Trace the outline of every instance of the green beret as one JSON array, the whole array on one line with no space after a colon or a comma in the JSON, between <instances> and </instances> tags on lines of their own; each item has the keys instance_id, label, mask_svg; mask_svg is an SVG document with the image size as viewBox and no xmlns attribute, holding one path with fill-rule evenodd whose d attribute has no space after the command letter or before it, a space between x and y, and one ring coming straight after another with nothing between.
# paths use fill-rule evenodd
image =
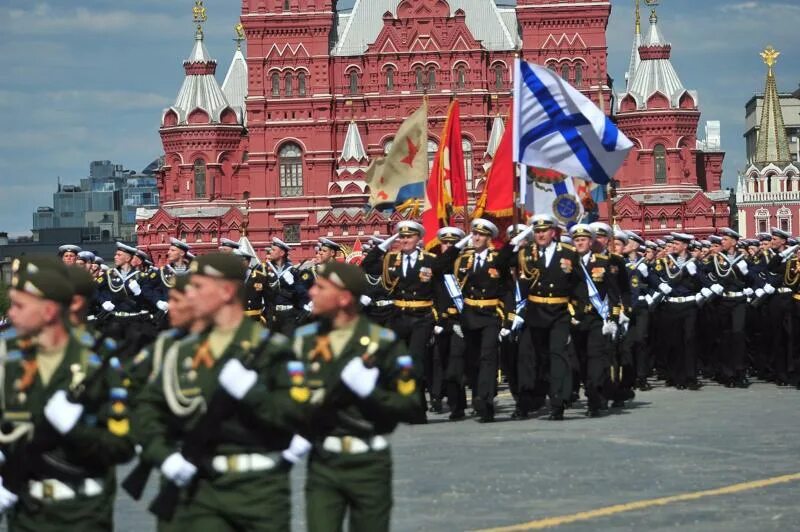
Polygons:
<instances>
[{"instance_id":1,"label":"green beret","mask_svg":"<svg viewBox=\"0 0 800 532\"><path fill-rule=\"evenodd\" d=\"M366 293L367 289L367 281L363 270L358 266L342 262L332 261L317 266L317 275L330 281L341 288L350 292L358 298Z\"/></svg>"},{"instance_id":2,"label":"green beret","mask_svg":"<svg viewBox=\"0 0 800 532\"><path fill-rule=\"evenodd\" d=\"M92 299L95 294L97 283L88 271L81 267L77 266L69 266L67 270L68 279L72 285L75 294L82 296L88 299Z\"/></svg>"},{"instance_id":3,"label":"green beret","mask_svg":"<svg viewBox=\"0 0 800 532\"><path fill-rule=\"evenodd\" d=\"M246 266L240 257L229 253L210 253L199 257L191 263L190 270L192 274L206 276L218 279L237 281L243 282L246 274Z\"/></svg>"},{"instance_id":4,"label":"green beret","mask_svg":"<svg viewBox=\"0 0 800 532\"><path fill-rule=\"evenodd\" d=\"M67 272L67 267L60 260L47 257L37 257L31 258L15 259L12 264L12 288L41 298L51 300L64 305L69 305L73 295L73 288Z\"/></svg>"},{"instance_id":5,"label":"green beret","mask_svg":"<svg viewBox=\"0 0 800 532\"><path fill-rule=\"evenodd\" d=\"M190 275L186 274L177 274L174 278L175 285L170 289L183 293L185 293L190 280Z\"/></svg>"}]
</instances>

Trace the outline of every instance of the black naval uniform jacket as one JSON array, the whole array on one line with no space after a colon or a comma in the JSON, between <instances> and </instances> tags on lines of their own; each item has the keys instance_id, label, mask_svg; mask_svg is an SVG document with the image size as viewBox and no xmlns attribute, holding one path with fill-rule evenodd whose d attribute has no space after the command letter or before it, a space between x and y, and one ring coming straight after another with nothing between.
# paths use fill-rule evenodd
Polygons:
<instances>
[{"instance_id":1,"label":"black naval uniform jacket","mask_svg":"<svg viewBox=\"0 0 800 532\"><path fill-rule=\"evenodd\" d=\"M586 316L593 316L603 319L592 304L589 294L588 284L585 280L584 267L597 289L600 300L607 303L608 315L604 318L616 320L619 316L621 291L618 284L619 272L614 270L611 258L608 254L592 253L587 263L583 263L583 256L579 259L584 266L578 265L579 272L584 278L584 282L577 285L574 294L573 306L575 313L575 317L579 322Z\"/></svg>"},{"instance_id":2,"label":"black naval uniform jacket","mask_svg":"<svg viewBox=\"0 0 800 532\"><path fill-rule=\"evenodd\" d=\"M722 253L717 253L710 257L708 262L704 264L705 272L709 280L722 286L724 290L724 294L740 294L738 297L744 298L743 289L750 287L758 287L758 278L748 263L748 274L742 274L738 264L731 266L736 257L730 257ZM747 259L743 258L741 261L747 263Z\"/></svg>"},{"instance_id":3,"label":"black naval uniform jacket","mask_svg":"<svg viewBox=\"0 0 800 532\"><path fill-rule=\"evenodd\" d=\"M251 318L265 324L265 319L263 315L266 304L266 299L267 279L262 266L258 266L250 271L244 283L246 299L245 314Z\"/></svg>"},{"instance_id":4,"label":"black naval uniform jacket","mask_svg":"<svg viewBox=\"0 0 800 532\"><path fill-rule=\"evenodd\" d=\"M652 290L648 284L649 272L653 265L647 263L644 258L640 258L635 261L628 260L626 267L629 280L631 304L630 302L630 309L643 308L647 308L648 305L645 299L647 295L651 294ZM647 275L643 275L639 269L640 265L644 265L647 269ZM626 310L626 314L630 311Z\"/></svg>"},{"instance_id":5,"label":"black naval uniform jacket","mask_svg":"<svg viewBox=\"0 0 800 532\"><path fill-rule=\"evenodd\" d=\"M505 317L503 312L505 295L508 285L508 268L501 268L498 262L498 250L488 249L481 266L477 267L475 249L468 249L459 254L453 266L453 271L457 282L461 289L464 302L464 307L461 316L461 323L468 329L473 329L500 322Z\"/></svg>"},{"instance_id":6,"label":"black naval uniform jacket","mask_svg":"<svg viewBox=\"0 0 800 532\"><path fill-rule=\"evenodd\" d=\"M301 275L291 262L287 261L282 268L279 269L267 263L264 264L263 271L266 276L267 281L265 297L267 306L272 309L277 306L285 307L292 306L299 309L308 303L308 285L301 279Z\"/></svg>"},{"instance_id":7,"label":"black naval uniform jacket","mask_svg":"<svg viewBox=\"0 0 800 532\"><path fill-rule=\"evenodd\" d=\"M703 287L710 287L712 284L704 272L704 268L702 264L696 261L697 271L697 275L690 275L687 269L679 267L675 257L671 254L663 258L657 260L654 266L650 270L649 283L654 289L658 289L663 282L673 289L667 297L669 299L694 297Z\"/></svg>"},{"instance_id":8,"label":"black naval uniform jacket","mask_svg":"<svg viewBox=\"0 0 800 532\"><path fill-rule=\"evenodd\" d=\"M101 304L110 300L114 305L114 313L129 313L133 314L138 313L146 306L144 280L140 278L140 272L136 270L131 270L124 274L114 267L97 279L98 287L98 300ZM134 294L129 285L132 280L136 280L142 290L138 296Z\"/></svg>"}]
</instances>

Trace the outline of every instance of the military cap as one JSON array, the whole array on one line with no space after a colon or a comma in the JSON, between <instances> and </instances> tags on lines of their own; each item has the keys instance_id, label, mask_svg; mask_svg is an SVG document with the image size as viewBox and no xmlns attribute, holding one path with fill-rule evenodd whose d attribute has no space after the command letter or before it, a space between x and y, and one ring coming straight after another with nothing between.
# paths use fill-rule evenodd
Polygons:
<instances>
[{"instance_id":1,"label":"military cap","mask_svg":"<svg viewBox=\"0 0 800 532\"><path fill-rule=\"evenodd\" d=\"M396 230L401 236L405 236L418 235L422 237L425 235L425 230L423 226L417 222L410 220L403 220L396 225Z\"/></svg>"},{"instance_id":2,"label":"military cap","mask_svg":"<svg viewBox=\"0 0 800 532\"><path fill-rule=\"evenodd\" d=\"M273 237L272 239L272 243L273 245L278 247L283 250L287 253L289 253L291 249L290 246L277 237Z\"/></svg>"},{"instance_id":3,"label":"military cap","mask_svg":"<svg viewBox=\"0 0 800 532\"><path fill-rule=\"evenodd\" d=\"M665 247L667 243L665 240L661 239L657 239L655 243L657 244L657 247L661 247L661 248Z\"/></svg>"},{"instance_id":4,"label":"military cap","mask_svg":"<svg viewBox=\"0 0 800 532\"><path fill-rule=\"evenodd\" d=\"M68 252L71 252L77 254L81 252L82 250L79 246L75 245L67 244L69 245L63 245L58 248L58 252L59 256L60 256Z\"/></svg>"},{"instance_id":5,"label":"military cap","mask_svg":"<svg viewBox=\"0 0 800 532\"><path fill-rule=\"evenodd\" d=\"M518 225L511 224L506 228L506 233L508 237L512 237L526 230L528 226L524 224L516 224Z\"/></svg>"},{"instance_id":6,"label":"military cap","mask_svg":"<svg viewBox=\"0 0 800 532\"><path fill-rule=\"evenodd\" d=\"M249 261L255 257L240 247L239 249L235 249L232 253L235 257L236 256L240 257Z\"/></svg>"},{"instance_id":7,"label":"military cap","mask_svg":"<svg viewBox=\"0 0 800 532\"><path fill-rule=\"evenodd\" d=\"M107 264L103 263L101 264L100 265L101 271L106 272L110 270L110 268Z\"/></svg>"},{"instance_id":8,"label":"military cap","mask_svg":"<svg viewBox=\"0 0 800 532\"><path fill-rule=\"evenodd\" d=\"M73 294L73 287L68 277L67 266L59 261L46 257L15 259L12 264L12 288L35 296L40 298L54 301L63 305L69 305Z\"/></svg>"},{"instance_id":9,"label":"military cap","mask_svg":"<svg viewBox=\"0 0 800 532\"><path fill-rule=\"evenodd\" d=\"M93 262L98 265L102 265L106 262L105 261L102 257L96 255L93 261Z\"/></svg>"},{"instance_id":10,"label":"military cap","mask_svg":"<svg viewBox=\"0 0 800 532\"><path fill-rule=\"evenodd\" d=\"M475 218L471 223L471 230L480 234L488 235L494 238L498 235L499 231L498 227L492 222L483 218Z\"/></svg>"},{"instance_id":11,"label":"military cap","mask_svg":"<svg viewBox=\"0 0 800 532\"><path fill-rule=\"evenodd\" d=\"M711 244L712 243L708 240L701 240L700 243L703 248L710 248Z\"/></svg>"},{"instance_id":12,"label":"military cap","mask_svg":"<svg viewBox=\"0 0 800 532\"><path fill-rule=\"evenodd\" d=\"M553 228L558 225L557 220L552 215L546 214L537 214L532 217L531 221L531 225L533 225L535 230L544 230L548 229Z\"/></svg>"},{"instance_id":13,"label":"military cap","mask_svg":"<svg viewBox=\"0 0 800 532\"><path fill-rule=\"evenodd\" d=\"M621 230L617 230L615 231L614 232L614 239L622 242L626 244L628 243L629 239L627 232Z\"/></svg>"},{"instance_id":14,"label":"military cap","mask_svg":"<svg viewBox=\"0 0 800 532\"><path fill-rule=\"evenodd\" d=\"M210 277L218 279L237 281L243 281L247 270L240 257L229 253L217 253L203 255L199 257L191 263L189 269L192 274Z\"/></svg>"},{"instance_id":15,"label":"military cap","mask_svg":"<svg viewBox=\"0 0 800 532\"><path fill-rule=\"evenodd\" d=\"M235 249L233 250L239 249L240 245L236 242L232 240L225 238L221 238L219 242L219 244L218 248L224 248L222 247L228 248Z\"/></svg>"},{"instance_id":16,"label":"military cap","mask_svg":"<svg viewBox=\"0 0 800 532\"><path fill-rule=\"evenodd\" d=\"M317 266L317 275L330 281L337 286L352 293L357 298L366 293L367 289L367 281L363 270L358 266L342 262L331 261Z\"/></svg>"},{"instance_id":17,"label":"military cap","mask_svg":"<svg viewBox=\"0 0 800 532\"><path fill-rule=\"evenodd\" d=\"M588 224L575 224L570 230L570 235L573 239L580 237L587 237L593 239L595 235L594 229Z\"/></svg>"},{"instance_id":18,"label":"military cap","mask_svg":"<svg viewBox=\"0 0 800 532\"><path fill-rule=\"evenodd\" d=\"M670 236L671 235L674 240L688 244L690 244L694 240L694 236L690 234L677 232L671 232Z\"/></svg>"},{"instance_id":19,"label":"military cap","mask_svg":"<svg viewBox=\"0 0 800 532\"><path fill-rule=\"evenodd\" d=\"M465 234L463 230L459 228L450 226L440 228L437 232L437 237L440 241L447 242L457 242L464 238Z\"/></svg>"},{"instance_id":20,"label":"military cap","mask_svg":"<svg viewBox=\"0 0 800 532\"><path fill-rule=\"evenodd\" d=\"M701 246L700 242L696 240L692 240L688 245L689 249L692 250L698 250L702 247Z\"/></svg>"},{"instance_id":21,"label":"military cap","mask_svg":"<svg viewBox=\"0 0 800 532\"><path fill-rule=\"evenodd\" d=\"M117 240L116 245L117 250L122 251L132 256L135 256L137 252L137 249L131 246L129 246L123 243L123 242L118 241Z\"/></svg>"},{"instance_id":22,"label":"military cap","mask_svg":"<svg viewBox=\"0 0 800 532\"><path fill-rule=\"evenodd\" d=\"M791 237L787 239L787 243L789 246L793 246L797 244L798 242L796 238Z\"/></svg>"},{"instance_id":23,"label":"military cap","mask_svg":"<svg viewBox=\"0 0 800 532\"><path fill-rule=\"evenodd\" d=\"M321 237L319 240L319 244L320 248L322 247L326 247L330 249L335 252L341 251L341 245L327 238Z\"/></svg>"},{"instance_id":24,"label":"military cap","mask_svg":"<svg viewBox=\"0 0 800 532\"><path fill-rule=\"evenodd\" d=\"M190 246L184 242L175 238L171 238L170 241L170 245L182 250L183 251L188 253L190 250Z\"/></svg>"},{"instance_id":25,"label":"military cap","mask_svg":"<svg viewBox=\"0 0 800 532\"><path fill-rule=\"evenodd\" d=\"M648 249L652 249L654 250L658 248L658 244L657 243L650 240L646 240L644 243L644 246Z\"/></svg>"},{"instance_id":26,"label":"military cap","mask_svg":"<svg viewBox=\"0 0 800 532\"><path fill-rule=\"evenodd\" d=\"M75 266L69 266L67 269L67 276L72 286L75 295L79 295L91 300L96 293L97 284L92 276L88 271L81 267Z\"/></svg>"},{"instance_id":27,"label":"military cap","mask_svg":"<svg viewBox=\"0 0 800 532\"><path fill-rule=\"evenodd\" d=\"M771 230L771 236L773 236L781 238L785 240L787 240L791 238L791 234L776 227L772 227Z\"/></svg>"},{"instance_id":28,"label":"military cap","mask_svg":"<svg viewBox=\"0 0 800 532\"><path fill-rule=\"evenodd\" d=\"M757 240L753 239L749 239L745 241L747 246L750 247L756 247L760 246L760 242Z\"/></svg>"},{"instance_id":29,"label":"military cap","mask_svg":"<svg viewBox=\"0 0 800 532\"><path fill-rule=\"evenodd\" d=\"M79 259L85 262L89 263L94 261L95 259L95 254L90 251L82 251L77 254Z\"/></svg>"},{"instance_id":30,"label":"military cap","mask_svg":"<svg viewBox=\"0 0 800 532\"><path fill-rule=\"evenodd\" d=\"M741 235L737 232L730 228L723 228L719 230L720 235L724 237L728 237L737 240L741 239Z\"/></svg>"},{"instance_id":31,"label":"military cap","mask_svg":"<svg viewBox=\"0 0 800 532\"><path fill-rule=\"evenodd\" d=\"M760 232L755 235L757 239L761 242L764 242L771 241L773 235L771 233L767 232Z\"/></svg>"},{"instance_id":32,"label":"military cap","mask_svg":"<svg viewBox=\"0 0 800 532\"><path fill-rule=\"evenodd\" d=\"M712 245L717 244L717 245L722 243L722 238L716 235L711 235L707 238Z\"/></svg>"},{"instance_id":33,"label":"military cap","mask_svg":"<svg viewBox=\"0 0 800 532\"><path fill-rule=\"evenodd\" d=\"M182 293L185 293L190 281L191 277L190 275L184 273L182 274L178 274L174 276L174 284L171 288L171 290L175 290Z\"/></svg>"},{"instance_id":34,"label":"military cap","mask_svg":"<svg viewBox=\"0 0 800 532\"><path fill-rule=\"evenodd\" d=\"M627 236L628 235L629 239L634 241L641 245L645 245L645 241L640 235L633 231L626 231Z\"/></svg>"},{"instance_id":35,"label":"military cap","mask_svg":"<svg viewBox=\"0 0 800 532\"><path fill-rule=\"evenodd\" d=\"M670 235L665 235L663 239L666 243L669 243L674 241L675 240L674 236Z\"/></svg>"},{"instance_id":36,"label":"military cap","mask_svg":"<svg viewBox=\"0 0 800 532\"><path fill-rule=\"evenodd\" d=\"M607 237L611 237L614 235L614 231L611 226L605 223L601 222L595 222L590 225L597 236Z\"/></svg>"},{"instance_id":37,"label":"military cap","mask_svg":"<svg viewBox=\"0 0 800 532\"><path fill-rule=\"evenodd\" d=\"M145 251L138 249L137 248L135 255L137 257L143 261L144 262L149 262L150 260L148 255Z\"/></svg>"},{"instance_id":38,"label":"military cap","mask_svg":"<svg viewBox=\"0 0 800 532\"><path fill-rule=\"evenodd\" d=\"M562 235L558 238L561 243L573 245L573 239L569 236L565 235Z\"/></svg>"},{"instance_id":39,"label":"military cap","mask_svg":"<svg viewBox=\"0 0 800 532\"><path fill-rule=\"evenodd\" d=\"M188 251L187 251L185 255L185 258L190 261L192 261L196 259L197 257L192 252Z\"/></svg>"}]
</instances>

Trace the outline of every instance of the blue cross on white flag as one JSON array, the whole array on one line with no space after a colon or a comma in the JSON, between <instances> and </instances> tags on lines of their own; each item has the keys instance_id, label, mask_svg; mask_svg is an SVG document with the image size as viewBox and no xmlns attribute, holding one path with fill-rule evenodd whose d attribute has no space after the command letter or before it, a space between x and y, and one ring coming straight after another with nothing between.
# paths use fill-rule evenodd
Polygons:
<instances>
[{"instance_id":1,"label":"blue cross on white flag","mask_svg":"<svg viewBox=\"0 0 800 532\"><path fill-rule=\"evenodd\" d=\"M531 166L555 170L566 175L591 180L600 184L607 184L622 164L633 144L594 103L550 69L518 60L515 63L513 125L514 131L513 161Z\"/></svg>"}]
</instances>

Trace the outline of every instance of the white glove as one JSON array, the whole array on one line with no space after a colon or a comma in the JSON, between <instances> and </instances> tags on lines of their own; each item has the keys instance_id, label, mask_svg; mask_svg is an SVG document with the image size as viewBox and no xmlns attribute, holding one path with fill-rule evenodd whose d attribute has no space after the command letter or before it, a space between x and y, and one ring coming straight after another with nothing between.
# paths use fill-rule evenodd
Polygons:
<instances>
[{"instance_id":1,"label":"white glove","mask_svg":"<svg viewBox=\"0 0 800 532\"><path fill-rule=\"evenodd\" d=\"M115 305L110 301L105 301L107 302L102 303L101 307L107 312L111 312L115 309Z\"/></svg>"},{"instance_id":2,"label":"white glove","mask_svg":"<svg viewBox=\"0 0 800 532\"><path fill-rule=\"evenodd\" d=\"M69 401L65 390L58 390L52 396L45 406L44 411L45 416L52 426L61 434L67 434L76 424L82 415L84 409L83 405Z\"/></svg>"},{"instance_id":3,"label":"white glove","mask_svg":"<svg viewBox=\"0 0 800 532\"><path fill-rule=\"evenodd\" d=\"M511 330L506 328L502 328L499 332L498 339L501 340L505 338L511 334Z\"/></svg>"},{"instance_id":4,"label":"white glove","mask_svg":"<svg viewBox=\"0 0 800 532\"><path fill-rule=\"evenodd\" d=\"M515 330L521 328L524 324L524 320L523 318L519 316L515 316L512 322L512 330Z\"/></svg>"},{"instance_id":5,"label":"white glove","mask_svg":"<svg viewBox=\"0 0 800 532\"><path fill-rule=\"evenodd\" d=\"M758 298L760 298L764 296L765 295L765 291L761 288L759 288L755 290L755 296Z\"/></svg>"},{"instance_id":6,"label":"white glove","mask_svg":"<svg viewBox=\"0 0 800 532\"><path fill-rule=\"evenodd\" d=\"M648 294L646 295L645 296L645 301L649 307L651 304L652 306L653 298L651 295Z\"/></svg>"},{"instance_id":7,"label":"white glove","mask_svg":"<svg viewBox=\"0 0 800 532\"><path fill-rule=\"evenodd\" d=\"M669 295L672 291L672 288L666 283L661 283L659 286L659 290L665 295Z\"/></svg>"},{"instance_id":8,"label":"white glove","mask_svg":"<svg viewBox=\"0 0 800 532\"><path fill-rule=\"evenodd\" d=\"M748 273L748 268L747 263L743 260L742 260L738 262L736 266L737 266L742 275L747 275Z\"/></svg>"},{"instance_id":9,"label":"white glove","mask_svg":"<svg viewBox=\"0 0 800 532\"><path fill-rule=\"evenodd\" d=\"M175 452L166 458L162 464L160 470L163 475L179 487L184 487L188 485L197 472L196 466L186 460L180 452Z\"/></svg>"},{"instance_id":10,"label":"white glove","mask_svg":"<svg viewBox=\"0 0 800 532\"><path fill-rule=\"evenodd\" d=\"M706 287L702 287L704 288L701 288L700 292L704 298L710 298L712 297L714 293L708 288Z\"/></svg>"},{"instance_id":11,"label":"white glove","mask_svg":"<svg viewBox=\"0 0 800 532\"><path fill-rule=\"evenodd\" d=\"M649 269L646 263L642 262L637 267L637 269L643 277L647 277L649 274Z\"/></svg>"},{"instance_id":12,"label":"white glove","mask_svg":"<svg viewBox=\"0 0 800 532\"><path fill-rule=\"evenodd\" d=\"M619 325L623 325L630 322L630 320L628 316L623 312L620 313L619 321Z\"/></svg>"},{"instance_id":13,"label":"white glove","mask_svg":"<svg viewBox=\"0 0 800 532\"><path fill-rule=\"evenodd\" d=\"M743 290L743 293L748 297L752 296L754 293L753 289L748 287Z\"/></svg>"},{"instance_id":14,"label":"white glove","mask_svg":"<svg viewBox=\"0 0 800 532\"><path fill-rule=\"evenodd\" d=\"M311 312L313 309L313 302L309 302L303 306L303 309L308 312Z\"/></svg>"},{"instance_id":15,"label":"white glove","mask_svg":"<svg viewBox=\"0 0 800 532\"><path fill-rule=\"evenodd\" d=\"M133 279L128 282L128 287L133 294L135 296L139 296L141 293L141 287L138 282L134 279Z\"/></svg>"},{"instance_id":16,"label":"white glove","mask_svg":"<svg viewBox=\"0 0 800 532\"><path fill-rule=\"evenodd\" d=\"M169 308L169 305L167 301L166 301L161 300L156 302L156 307L160 310L164 312L167 312Z\"/></svg>"},{"instance_id":17,"label":"white glove","mask_svg":"<svg viewBox=\"0 0 800 532\"><path fill-rule=\"evenodd\" d=\"M343 383L354 393L359 397L363 399L370 395L375 388L379 375L379 370L377 367L367 368L364 364L361 358L354 358L345 366L340 375Z\"/></svg>"},{"instance_id":18,"label":"white glove","mask_svg":"<svg viewBox=\"0 0 800 532\"><path fill-rule=\"evenodd\" d=\"M718 296L722 294L724 291L723 287L721 285L714 283L710 288L711 291Z\"/></svg>"},{"instance_id":19,"label":"white glove","mask_svg":"<svg viewBox=\"0 0 800 532\"><path fill-rule=\"evenodd\" d=\"M602 330L602 334L608 336L613 337L616 335L618 328L617 324L611 321L606 321L603 325Z\"/></svg>"},{"instance_id":20,"label":"white glove","mask_svg":"<svg viewBox=\"0 0 800 532\"><path fill-rule=\"evenodd\" d=\"M287 284L291 286L294 282L294 278L291 272L292 271L286 270L281 276L281 277Z\"/></svg>"},{"instance_id":21,"label":"white glove","mask_svg":"<svg viewBox=\"0 0 800 532\"><path fill-rule=\"evenodd\" d=\"M534 230L533 226L529 226L517 235L512 239L511 238L510 244L517 248Z\"/></svg>"},{"instance_id":22,"label":"white glove","mask_svg":"<svg viewBox=\"0 0 800 532\"><path fill-rule=\"evenodd\" d=\"M697 269L696 265L692 262L688 262L685 266L686 271L692 276L695 276L697 273Z\"/></svg>"},{"instance_id":23,"label":"white glove","mask_svg":"<svg viewBox=\"0 0 800 532\"><path fill-rule=\"evenodd\" d=\"M221 386L233 397L238 400L242 399L255 384L257 380L257 373L253 370L246 369L238 359L231 359L224 366L219 375L218 380Z\"/></svg>"},{"instance_id":24,"label":"white glove","mask_svg":"<svg viewBox=\"0 0 800 532\"><path fill-rule=\"evenodd\" d=\"M282 457L289 462L296 465L302 458L308 454L312 447L311 443L300 435L295 434L290 442L289 447L282 452Z\"/></svg>"},{"instance_id":25,"label":"white glove","mask_svg":"<svg viewBox=\"0 0 800 532\"><path fill-rule=\"evenodd\" d=\"M18 497L3 486L2 479L0 476L0 514L4 513L13 507L18 501Z\"/></svg>"},{"instance_id":26,"label":"white glove","mask_svg":"<svg viewBox=\"0 0 800 532\"><path fill-rule=\"evenodd\" d=\"M434 334L437 335L441 334L443 331L444 330L442 326L436 325L433 330Z\"/></svg>"},{"instance_id":27,"label":"white glove","mask_svg":"<svg viewBox=\"0 0 800 532\"><path fill-rule=\"evenodd\" d=\"M456 248L460 250L467 246L471 241L472 237L472 235L468 235L463 238L457 243L455 245Z\"/></svg>"},{"instance_id":28,"label":"white glove","mask_svg":"<svg viewBox=\"0 0 800 532\"><path fill-rule=\"evenodd\" d=\"M399 239L399 234L394 234L388 238L378 245L378 247L381 251L386 252L389 250L393 243L398 237Z\"/></svg>"},{"instance_id":29,"label":"white glove","mask_svg":"<svg viewBox=\"0 0 800 532\"><path fill-rule=\"evenodd\" d=\"M464 334L460 324L454 324L452 328L454 334L463 339L464 338Z\"/></svg>"},{"instance_id":30,"label":"white glove","mask_svg":"<svg viewBox=\"0 0 800 532\"><path fill-rule=\"evenodd\" d=\"M765 284L763 287L764 292L769 295L775 293L775 288L770 284Z\"/></svg>"},{"instance_id":31,"label":"white glove","mask_svg":"<svg viewBox=\"0 0 800 532\"><path fill-rule=\"evenodd\" d=\"M372 298L366 295L361 295L363 296L360 296L359 300L362 306L368 306L372 303Z\"/></svg>"}]
</instances>

